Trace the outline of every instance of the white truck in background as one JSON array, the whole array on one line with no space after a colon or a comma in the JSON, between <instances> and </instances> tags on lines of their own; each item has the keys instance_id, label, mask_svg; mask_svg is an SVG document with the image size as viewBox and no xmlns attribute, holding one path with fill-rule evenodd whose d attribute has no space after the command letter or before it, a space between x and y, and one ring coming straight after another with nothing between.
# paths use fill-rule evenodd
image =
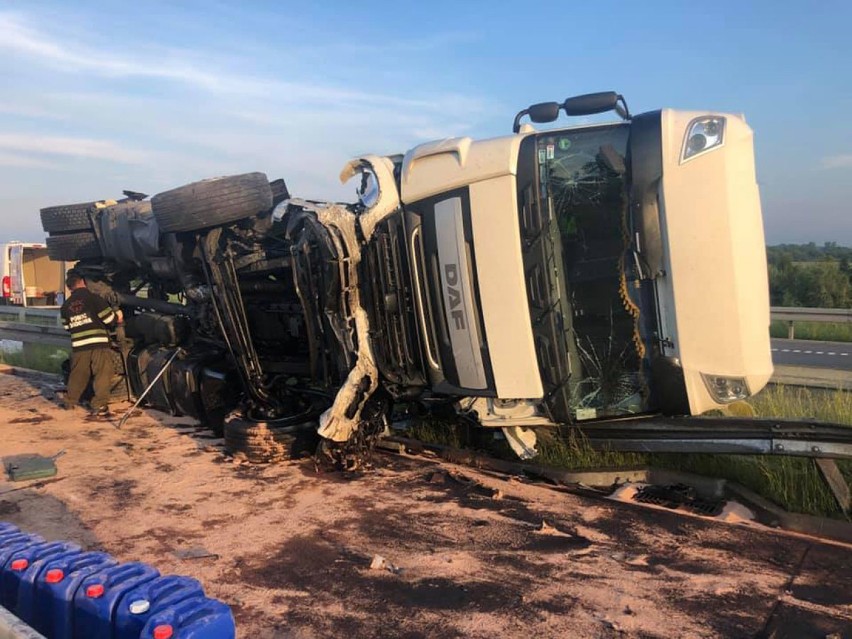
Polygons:
<instances>
[{"instance_id":1,"label":"white truck in background","mask_svg":"<svg viewBox=\"0 0 852 639\"><path fill-rule=\"evenodd\" d=\"M0 304L5 305L30 306L53 306L60 305L65 295L65 272L74 265L65 261L52 261L49 256L47 246L42 243L32 243L13 241L0 245L0 282L2 282L2 294L0 294Z\"/></svg>"}]
</instances>

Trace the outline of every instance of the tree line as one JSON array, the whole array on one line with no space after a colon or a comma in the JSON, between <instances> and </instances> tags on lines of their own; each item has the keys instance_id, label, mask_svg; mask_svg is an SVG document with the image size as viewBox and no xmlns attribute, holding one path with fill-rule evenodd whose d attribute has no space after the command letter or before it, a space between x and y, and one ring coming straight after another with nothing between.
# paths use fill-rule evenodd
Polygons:
<instances>
[{"instance_id":1,"label":"tree line","mask_svg":"<svg viewBox=\"0 0 852 639\"><path fill-rule=\"evenodd\" d=\"M767 247L767 255L770 290L770 301L773 306L787 306L833 308L852 308L852 248L840 246L835 242L826 242L821 247L812 242L807 244L783 244Z\"/></svg>"}]
</instances>

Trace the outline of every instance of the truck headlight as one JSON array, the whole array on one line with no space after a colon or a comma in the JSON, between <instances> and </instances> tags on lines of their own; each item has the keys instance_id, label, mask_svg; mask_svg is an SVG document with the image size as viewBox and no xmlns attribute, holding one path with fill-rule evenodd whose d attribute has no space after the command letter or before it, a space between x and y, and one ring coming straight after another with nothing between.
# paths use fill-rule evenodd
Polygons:
<instances>
[{"instance_id":1,"label":"truck headlight","mask_svg":"<svg viewBox=\"0 0 852 639\"><path fill-rule=\"evenodd\" d=\"M710 375L702 373L701 375L709 392L718 403L725 404L730 403L744 399L751 395L746 379L741 377L730 377L726 376Z\"/></svg>"},{"instance_id":2,"label":"truck headlight","mask_svg":"<svg viewBox=\"0 0 852 639\"><path fill-rule=\"evenodd\" d=\"M686 131L681 158L682 163L705 152L721 146L724 140L725 118L720 116L705 116L691 121Z\"/></svg>"}]
</instances>

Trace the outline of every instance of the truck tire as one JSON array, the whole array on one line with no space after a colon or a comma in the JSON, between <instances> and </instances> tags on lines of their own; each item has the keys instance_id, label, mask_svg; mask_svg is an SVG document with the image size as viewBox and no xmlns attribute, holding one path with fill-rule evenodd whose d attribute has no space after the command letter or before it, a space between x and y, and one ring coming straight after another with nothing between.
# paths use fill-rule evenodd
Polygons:
<instances>
[{"instance_id":1,"label":"truck tire","mask_svg":"<svg viewBox=\"0 0 852 639\"><path fill-rule=\"evenodd\" d=\"M244 417L232 415L225 420L224 427L225 450L233 455L243 455L250 463L270 463L296 459L313 453L319 441L315 421L302 421L298 418L286 418L282 420L266 421L254 421Z\"/></svg>"},{"instance_id":2,"label":"truck tire","mask_svg":"<svg viewBox=\"0 0 852 639\"><path fill-rule=\"evenodd\" d=\"M95 202L53 206L40 209L40 214L43 230L49 233L64 233L85 230L91 230L91 221L89 215L90 208L95 206Z\"/></svg>"},{"instance_id":3,"label":"truck tire","mask_svg":"<svg viewBox=\"0 0 852 639\"><path fill-rule=\"evenodd\" d=\"M50 236L46 240L48 255L51 260L64 261L70 261L101 257L101 249L93 232L81 232Z\"/></svg>"},{"instance_id":4,"label":"truck tire","mask_svg":"<svg viewBox=\"0 0 852 639\"><path fill-rule=\"evenodd\" d=\"M124 359L121 352L112 349L111 354L114 373L111 380L110 389L110 398L111 402L123 402L128 401L130 397L128 388L127 377L124 364Z\"/></svg>"},{"instance_id":5,"label":"truck tire","mask_svg":"<svg viewBox=\"0 0 852 639\"><path fill-rule=\"evenodd\" d=\"M272 190L265 174L258 172L239 175L213 178L197 182L155 195L151 200L154 216L162 232L176 232L191 231L229 223L258 214L271 208L273 199Z\"/></svg>"}]
</instances>

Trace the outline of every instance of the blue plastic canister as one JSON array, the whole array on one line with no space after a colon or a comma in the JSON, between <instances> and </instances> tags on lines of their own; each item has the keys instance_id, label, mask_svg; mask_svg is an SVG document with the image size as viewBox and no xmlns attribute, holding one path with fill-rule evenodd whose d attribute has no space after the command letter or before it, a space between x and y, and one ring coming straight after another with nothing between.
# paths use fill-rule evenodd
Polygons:
<instances>
[{"instance_id":1,"label":"blue plastic canister","mask_svg":"<svg viewBox=\"0 0 852 639\"><path fill-rule=\"evenodd\" d=\"M222 602L204 597L193 597L153 614L146 624L139 638L144 639L234 639L236 634L234 618L229 607Z\"/></svg>"},{"instance_id":2,"label":"blue plastic canister","mask_svg":"<svg viewBox=\"0 0 852 639\"><path fill-rule=\"evenodd\" d=\"M10 523L6 522L0 522L0 535L12 532L19 532L19 528Z\"/></svg>"},{"instance_id":3,"label":"blue plastic canister","mask_svg":"<svg viewBox=\"0 0 852 639\"><path fill-rule=\"evenodd\" d=\"M2 570L10 556L18 550L36 544L42 543L46 540L37 535L30 535L23 533L15 533L4 537L4 539L0 544L0 577L2 577Z\"/></svg>"},{"instance_id":4,"label":"blue plastic canister","mask_svg":"<svg viewBox=\"0 0 852 639\"><path fill-rule=\"evenodd\" d=\"M38 536L31 535L21 532L11 532L0 535L0 553L4 553L4 549L10 548L13 546L19 545L24 541L31 543L43 542L45 540Z\"/></svg>"},{"instance_id":5,"label":"blue plastic canister","mask_svg":"<svg viewBox=\"0 0 852 639\"><path fill-rule=\"evenodd\" d=\"M18 575L19 584L17 589L15 615L32 626L35 610L35 592L37 581L41 576L47 562L52 561L72 559L82 553L79 547L71 550L34 561Z\"/></svg>"},{"instance_id":6,"label":"blue plastic canister","mask_svg":"<svg viewBox=\"0 0 852 639\"><path fill-rule=\"evenodd\" d=\"M79 553L80 549L78 545L65 542L41 542L22 546L7 553L8 557L4 564L0 565L0 604L12 612L16 612L18 590L22 576L32 564L40 560L75 551Z\"/></svg>"},{"instance_id":7,"label":"blue plastic canister","mask_svg":"<svg viewBox=\"0 0 852 639\"><path fill-rule=\"evenodd\" d=\"M80 584L74 597L74 636L87 639L113 639L114 617L119 601L126 592L159 576L159 572L155 568L139 562L132 562L116 566L87 575Z\"/></svg>"},{"instance_id":8,"label":"blue plastic canister","mask_svg":"<svg viewBox=\"0 0 852 639\"><path fill-rule=\"evenodd\" d=\"M183 576L169 575L159 577L127 592L120 601L115 616L115 628L114 639L138 639L145 624L152 615L191 597L203 597L204 593L201 584L193 578Z\"/></svg>"},{"instance_id":9,"label":"blue plastic canister","mask_svg":"<svg viewBox=\"0 0 852 639\"><path fill-rule=\"evenodd\" d=\"M117 565L117 561L105 552L84 552L74 555L62 556L43 561L43 568L34 583L31 624L38 632L52 639L72 639L73 635L74 608L73 599L79 585L87 575ZM24 614L31 603L24 582L19 593L18 611Z\"/></svg>"}]
</instances>

